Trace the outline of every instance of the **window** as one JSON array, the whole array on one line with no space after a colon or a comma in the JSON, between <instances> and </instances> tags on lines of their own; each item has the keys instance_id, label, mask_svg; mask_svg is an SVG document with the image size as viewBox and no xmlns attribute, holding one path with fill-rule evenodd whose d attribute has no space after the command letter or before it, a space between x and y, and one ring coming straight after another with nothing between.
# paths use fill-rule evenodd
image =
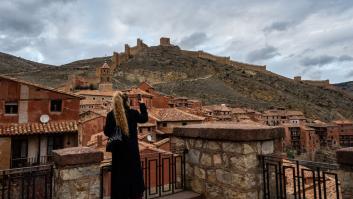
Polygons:
<instances>
[{"instance_id":1,"label":"window","mask_svg":"<svg viewBox=\"0 0 353 199\"><path fill-rule=\"evenodd\" d=\"M11 161L11 168L14 168L23 167L27 165L28 147L28 142L27 138L20 137L16 138L18 137L14 138L12 138L12 142Z\"/></svg>"},{"instance_id":2,"label":"window","mask_svg":"<svg viewBox=\"0 0 353 199\"><path fill-rule=\"evenodd\" d=\"M48 136L47 145L47 153L48 155L52 155L52 150L60 149L64 148L64 144L63 137L61 136L50 136L49 138Z\"/></svg>"},{"instance_id":3,"label":"window","mask_svg":"<svg viewBox=\"0 0 353 199\"><path fill-rule=\"evenodd\" d=\"M17 114L18 112L18 103L16 102L5 102L5 114Z\"/></svg>"},{"instance_id":4,"label":"window","mask_svg":"<svg viewBox=\"0 0 353 199\"><path fill-rule=\"evenodd\" d=\"M53 112L62 112L62 100L51 100L50 105L50 111Z\"/></svg>"},{"instance_id":5,"label":"window","mask_svg":"<svg viewBox=\"0 0 353 199\"><path fill-rule=\"evenodd\" d=\"M182 124L183 126L187 125L187 122L183 122Z\"/></svg>"},{"instance_id":6,"label":"window","mask_svg":"<svg viewBox=\"0 0 353 199\"><path fill-rule=\"evenodd\" d=\"M167 127L167 123L165 122L163 123L162 124L163 127Z\"/></svg>"}]
</instances>

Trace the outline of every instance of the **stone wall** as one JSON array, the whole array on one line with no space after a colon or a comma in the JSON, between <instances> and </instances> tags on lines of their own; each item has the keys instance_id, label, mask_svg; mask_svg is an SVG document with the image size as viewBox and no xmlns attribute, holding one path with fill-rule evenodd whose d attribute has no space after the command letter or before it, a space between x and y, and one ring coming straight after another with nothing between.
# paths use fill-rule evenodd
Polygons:
<instances>
[{"instance_id":1,"label":"stone wall","mask_svg":"<svg viewBox=\"0 0 353 199\"><path fill-rule=\"evenodd\" d=\"M54 176L53 199L79 199L83 198L98 199L100 196L100 163L103 159L103 153L87 147L76 147L70 148L57 150L53 151L53 156L55 164L54 172Z\"/></svg>"},{"instance_id":2,"label":"stone wall","mask_svg":"<svg viewBox=\"0 0 353 199\"><path fill-rule=\"evenodd\" d=\"M276 140L281 140L284 134L284 128L277 128L262 126L254 126L235 124L203 124L199 125L192 125L185 127L174 128L174 136L171 141L173 149L178 152L185 148L188 152L186 155L186 184L187 188L198 193L203 194L206 199L211 198L217 198L224 199L229 198L233 199L242 198L254 198L252 199L262 198L262 179L260 163L258 155L265 154L271 154L280 149L276 148Z\"/></svg>"}]
</instances>

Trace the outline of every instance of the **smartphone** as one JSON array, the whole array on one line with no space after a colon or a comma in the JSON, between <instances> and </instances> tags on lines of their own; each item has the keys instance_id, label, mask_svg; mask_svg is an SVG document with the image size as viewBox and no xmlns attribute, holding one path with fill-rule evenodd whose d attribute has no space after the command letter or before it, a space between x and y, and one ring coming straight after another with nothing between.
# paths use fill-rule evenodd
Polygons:
<instances>
[{"instance_id":1,"label":"smartphone","mask_svg":"<svg viewBox=\"0 0 353 199\"><path fill-rule=\"evenodd\" d=\"M142 98L141 94L138 94L137 97L138 101L141 101L142 99Z\"/></svg>"}]
</instances>

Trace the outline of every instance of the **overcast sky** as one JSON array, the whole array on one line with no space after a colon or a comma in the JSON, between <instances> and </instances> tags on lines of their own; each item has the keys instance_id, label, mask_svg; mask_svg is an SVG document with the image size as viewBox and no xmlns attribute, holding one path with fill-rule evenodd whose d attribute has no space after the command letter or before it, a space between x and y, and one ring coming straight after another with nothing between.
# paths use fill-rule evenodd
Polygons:
<instances>
[{"instance_id":1,"label":"overcast sky","mask_svg":"<svg viewBox=\"0 0 353 199\"><path fill-rule=\"evenodd\" d=\"M269 70L288 77L300 75L305 79L329 79L333 82L353 81L353 0L217 0L143 0L139 1L103 0L1 0L0 7L0 51L35 61L58 65L85 58L100 56L111 55L113 51L122 51L124 42L134 46L138 37L142 39L149 45L157 45L161 36L170 37L173 43L184 49L193 50L202 50L222 56L229 56L233 59L244 62L267 65Z\"/></svg>"}]
</instances>

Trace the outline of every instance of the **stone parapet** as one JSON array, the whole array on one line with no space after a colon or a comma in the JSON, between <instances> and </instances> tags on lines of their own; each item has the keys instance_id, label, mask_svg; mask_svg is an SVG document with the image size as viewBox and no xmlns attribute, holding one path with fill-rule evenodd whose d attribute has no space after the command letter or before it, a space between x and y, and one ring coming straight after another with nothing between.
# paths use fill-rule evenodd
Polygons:
<instances>
[{"instance_id":1,"label":"stone parapet","mask_svg":"<svg viewBox=\"0 0 353 199\"><path fill-rule=\"evenodd\" d=\"M353 147L349 147L351 148L346 148L340 149L336 151L337 159L337 163L340 165L339 178L341 185L342 198L345 199L352 199L353 197Z\"/></svg>"},{"instance_id":2,"label":"stone parapet","mask_svg":"<svg viewBox=\"0 0 353 199\"><path fill-rule=\"evenodd\" d=\"M53 156L55 165L54 170L54 193L53 197L56 199L62 198L69 199L83 198L98 199L100 195L100 163L103 159L103 153L94 149L87 147L76 147L72 148L68 148L53 151Z\"/></svg>"},{"instance_id":3,"label":"stone parapet","mask_svg":"<svg viewBox=\"0 0 353 199\"><path fill-rule=\"evenodd\" d=\"M278 139L284 137L284 128L280 127L274 127L262 125L241 124L235 123L205 123L203 124L188 125L187 127L180 127L174 128L173 134L178 137L206 139L224 141L233 141L237 142L252 141L261 141Z\"/></svg>"},{"instance_id":4,"label":"stone parapet","mask_svg":"<svg viewBox=\"0 0 353 199\"><path fill-rule=\"evenodd\" d=\"M281 140L284 135L284 129L259 125L231 124L217 123L207 124L193 125L175 128L171 142L176 148L183 148L187 149L186 158L186 186L193 191L204 195L205 199L212 198L262 198L262 178L259 155L271 154L275 151L276 140Z\"/></svg>"}]
</instances>

